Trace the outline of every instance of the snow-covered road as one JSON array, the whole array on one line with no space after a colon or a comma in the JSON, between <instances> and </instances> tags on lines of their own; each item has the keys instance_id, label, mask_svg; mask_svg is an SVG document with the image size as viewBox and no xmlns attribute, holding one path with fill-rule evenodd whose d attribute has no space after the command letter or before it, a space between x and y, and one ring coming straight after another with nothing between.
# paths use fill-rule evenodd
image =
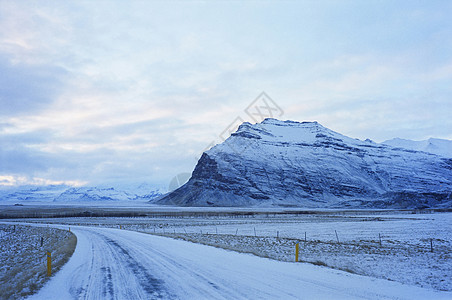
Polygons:
<instances>
[{"instance_id":1,"label":"snow-covered road","mask_svg":"<svg viewBox=\"0 0 452 300\"><path fill-rule=\"evenodd\" d=\"M452 293L438 292L405 285L399 283L365 277L307 264L280 262L254 256L187 242L130 231L115 229L83 227L72 228L78 239L77 248L68 263L35 295L30 299L263 299L452 299Z\"/></svg>"}]
</instances>

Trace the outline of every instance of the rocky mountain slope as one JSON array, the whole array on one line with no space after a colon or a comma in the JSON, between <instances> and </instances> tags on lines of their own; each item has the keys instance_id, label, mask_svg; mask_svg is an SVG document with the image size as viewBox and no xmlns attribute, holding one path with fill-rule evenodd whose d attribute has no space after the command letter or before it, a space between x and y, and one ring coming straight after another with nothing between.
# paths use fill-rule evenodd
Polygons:
<instances>
[{"instance_id":1,"label":"rocky mountain slope","mask_svg":"<svg viewBox=\"0 0 452 300\"><path fill-rule=\"evenodd\" d=\"M418 151L350 138L328 129L316 122L298 122L267 119L261 123L252 125L246 122L222 144L217 145L204 153L198 162L189 181L178 189L158 199L155 204L189 206L272 206L316 208L407 208L452 207L452 159L425 152Z\"/></svg>"}]
</instances>

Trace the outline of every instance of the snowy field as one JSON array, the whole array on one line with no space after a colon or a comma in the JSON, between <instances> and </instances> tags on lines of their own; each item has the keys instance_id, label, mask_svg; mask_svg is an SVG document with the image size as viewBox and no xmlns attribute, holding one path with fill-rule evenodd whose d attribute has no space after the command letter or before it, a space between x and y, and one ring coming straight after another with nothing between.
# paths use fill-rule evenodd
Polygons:
<instances>
[{"instance_id":1,"label":"snowy field","mask_svg":"<svg viewBox=\"0 0 452 300\"><path fill-rule=\"evenodd\" d=\"M16 225L8 225L0 224L0 299L19 299L34 293L47 281L46 270L46 250L51 251L52 257L52 272L57 272L67 261L74 251L76 243L76 237L68 231L44 227L36 227Z\"/></svg>"},{"instance_id":2,"label":"snowy field","mask_svg":"<svg viewBox=\"0 0 452 300\"><path fill-rule=\"evenodd\" d=\"M77 248L68 263L36 294L29 298L38 300L93 299L259 299L379 299L408 299L452 299L452 293L421 288L392 281L362 276L311 264L278 261L251 255L149 234L113 228L74 226L70 228L77 237Z\"/></svg>"},{"instance_id":3,"label":"snowy field","mask_svg":"<svg viewBox=\"0 0 452 300\"><path fill-rule=\"evenodd\" d=\"M237 251L252 253L256 255L283 261L294 261L295 243L300 242L300 260L352 273L390 280L435 290L452 291L452 243L451 239L452 213L415 214L409 213L348 213L335 212L335 213L315 215L283 215L277 214L217 216L136 218L75 218L43 219L38 222L119 228L173 237Z\"/></svg>"}]
</instances>

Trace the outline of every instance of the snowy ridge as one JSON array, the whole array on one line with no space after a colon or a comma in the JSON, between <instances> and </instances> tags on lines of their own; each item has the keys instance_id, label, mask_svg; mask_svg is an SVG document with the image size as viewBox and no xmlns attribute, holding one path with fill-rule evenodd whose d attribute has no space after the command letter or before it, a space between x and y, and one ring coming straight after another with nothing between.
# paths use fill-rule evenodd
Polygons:
<instances>
[{"instance_id":1,"label":"snowy ridge","mask_svg":"<svg viewBox=\"0 0 452 300\"><path fill-rule=\"evenodd\" d=\"M419 151L421 151L435 154L450 158L452 158L452 141L448 140L442 139L431 138L427 140L420 141L406 140L408 139L393 138L395 139L388 140L382 143L383 144L389 145L393 147L397 147Z\"/></svg>"},{"instance_id":2,"label":"snowy ridge","mask_svg":"<svg viewBox=\"0 0 452 300\"><path fill-rule=\"evenodd\" d=\"M451 207L452 199L452 160L433 154L375 143L370 140L363 141L345 136L322 126L316 122L307 122L281 121L273 119L267 119L258 124L243 123L224 143L215 146L203 154L193 172L190 180L184 185L170 194L158 199L155 203L185 206L289 206L315 208L404 208Z\"/></svg>"}]
</instances>

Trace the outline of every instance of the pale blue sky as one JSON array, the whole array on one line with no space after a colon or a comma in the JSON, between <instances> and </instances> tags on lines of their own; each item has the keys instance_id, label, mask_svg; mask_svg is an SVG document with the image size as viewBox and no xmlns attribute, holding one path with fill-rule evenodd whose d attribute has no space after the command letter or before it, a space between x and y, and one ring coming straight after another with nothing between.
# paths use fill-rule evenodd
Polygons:
<instances>
[{"instance_id":1,"label":"pale blue sky","mask_svg":"<svg viewBox=\"0 0 452 300\"><path fill-rule=\"evenodd\" d=\"M173 176L183 172L191 172L201 152L212 142L222 142L218 135L238 117L251 121L243 111L263 90L285 111L281 118L299 121L314 120L335 131L361 139L369 138L379 142L395 137L419 140L431 137L452 139L452 1L264 1L230 2L80 1L68 3L60 1L0 1L0 184L53 183L63 182L96 184L114 181L145 181L165 188Z\"/></svg>"}]
</instances>

